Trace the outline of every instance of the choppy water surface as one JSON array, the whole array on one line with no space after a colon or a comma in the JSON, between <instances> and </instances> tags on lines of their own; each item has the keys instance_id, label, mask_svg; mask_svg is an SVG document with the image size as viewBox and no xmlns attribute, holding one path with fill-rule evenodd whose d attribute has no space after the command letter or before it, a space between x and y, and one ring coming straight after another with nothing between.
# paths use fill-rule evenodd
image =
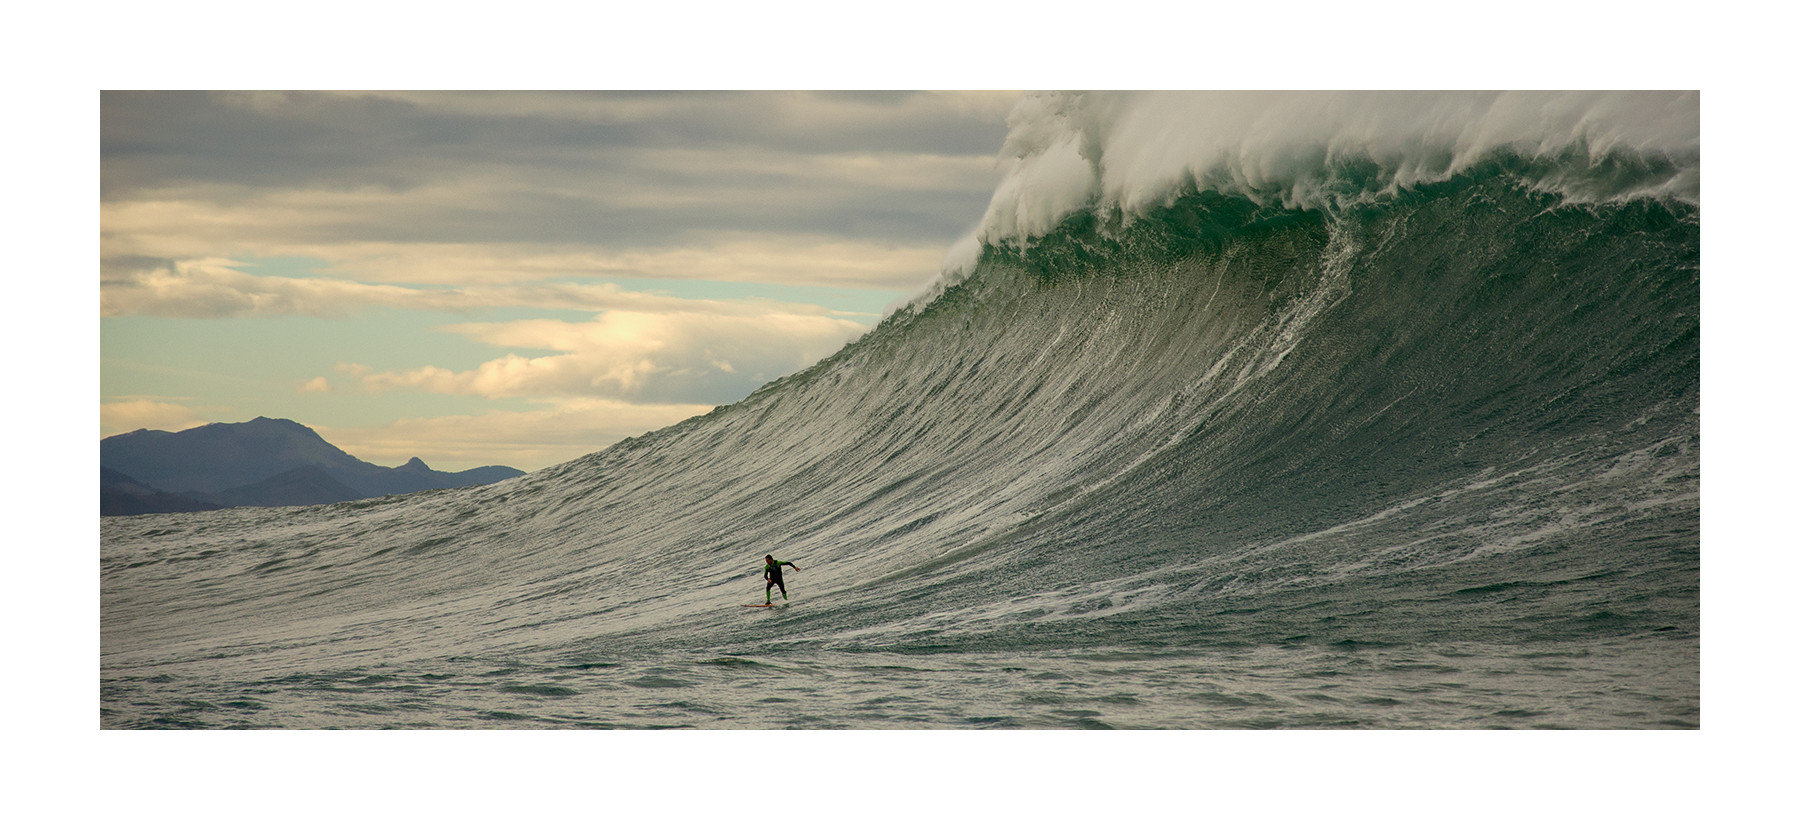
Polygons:
<instances>
[{"instance_id":1,"label":"choppy water surface","mask_svg":"<svg viewBox=\"0 0 1800 820\"><path fill-rule=\"evenodd\" d=\"M1408 648L1266 647L1204 654L1091 652L933 655L802 653L755 657L675 653L648 658L572 659L539 665L457 658L421 667L374 666L331 672L311 672L229 684L167 675L106 681L103 721L119 728L749 728L935 729L1004 728L1147 729L1342 728L1696 728L1700 713L1691 644L1650 639L1598 642L1541 649L1477 645ZM1670 671L1657 677L1641 674L1646 658L1659 659Z\"/></svg>"}]
</instances>

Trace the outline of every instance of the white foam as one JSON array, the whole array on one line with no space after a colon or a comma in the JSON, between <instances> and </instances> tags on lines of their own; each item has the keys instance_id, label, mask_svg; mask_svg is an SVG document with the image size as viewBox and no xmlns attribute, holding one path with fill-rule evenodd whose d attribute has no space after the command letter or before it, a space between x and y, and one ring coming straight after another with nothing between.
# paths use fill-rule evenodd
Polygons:
<instances>
[{"instance_id":1,"label":"white foam","mask_svg":"<svg viewBox=\"0 0 1800 820\"><path fill-rule=\"evenodd\" d=\"M1334 192L1321 185L1331 165L1349 160L1374 162L1387 190L1441 180L1503 150L1527 157L1552 157L1584 148L1591 159L1626 153L1667 161L1674 168L1668 176L1618 193L1623 196L1657 196L1699 201L1699 92L1617 91L1423 92L1154 92L1060 92L1026 95L1008 116L1010 132L1002 151L1003 176L978 227L947 255L941 276L920 294L926 300L968 275L983 246L1023 243L1045 234L1080 210L1117 211L1129 218L1168 203L1183 192L1200 186L1300 208L1334 206Z\"/></svg>"}]
</instances>

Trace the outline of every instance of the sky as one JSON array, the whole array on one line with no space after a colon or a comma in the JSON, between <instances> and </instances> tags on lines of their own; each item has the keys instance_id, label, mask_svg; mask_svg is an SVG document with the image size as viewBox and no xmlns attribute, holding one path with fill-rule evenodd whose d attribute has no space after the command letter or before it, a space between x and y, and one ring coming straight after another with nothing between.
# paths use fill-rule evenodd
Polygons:
<instances>
[{"instance_id":1,"label":"sky","mask_svg":"<svg viewBox=\"0 0 1800 820\"><path fill-rule=\"evenodd\" d=\"M937 274L952 243L976 226L995 187L1007 113L1020 95L1006 92L304 92L105 91L100 94L100 436L271 417L299 421L358 458L391 467L416 456L442 471L500 464L533 471L741 399L769 380L798 371L857 338Z\"/></svg>"}]
</instances>

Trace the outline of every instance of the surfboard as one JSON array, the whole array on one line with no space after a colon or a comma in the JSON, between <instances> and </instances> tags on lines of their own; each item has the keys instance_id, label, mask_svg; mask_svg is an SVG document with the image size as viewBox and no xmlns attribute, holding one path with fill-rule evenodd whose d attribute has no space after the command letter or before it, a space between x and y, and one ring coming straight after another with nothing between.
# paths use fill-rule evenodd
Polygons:
<instances>
[{"instance_id":1,"label":"surfboard","mask_svg":"<svg viewBox=\"0 0 1800 820\"><path fill-rule=\"evenodd\" d=\"M754 605L741 605L739 606L754 608L763 608L772 607L773 605L771 602L770 604Z\"/></svg>"}]
</instances>

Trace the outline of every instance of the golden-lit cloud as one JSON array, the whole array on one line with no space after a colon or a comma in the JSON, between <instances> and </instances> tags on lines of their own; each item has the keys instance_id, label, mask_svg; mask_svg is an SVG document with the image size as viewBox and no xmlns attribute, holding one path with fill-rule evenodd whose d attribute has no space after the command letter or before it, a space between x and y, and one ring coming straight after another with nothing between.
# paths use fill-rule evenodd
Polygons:
<instances>
[{"instance_id":1,"label":"golden-lit cloud","mask_svg":"<svg viewBox=\"0 0 1800 820\"><path fill-rule=\"evenodd\" d=\"M172 310L167 304L195 297L229 296L228 291L242 291L245 302L253 294L308 290L324 298L342 299L352 309L359 300L392 301L378 290L345 288L337 283L366 286L389 285L446 291L482 288L491 293L558 295L604 293L602 279L616 278L707 281L908 291L936 274L945 249L933 245L905 245L808 237L756 238L721 235L713 243L689 247L604 253L546 248L446 245L408 247L365 245L331 248L287 248L286 252L327 262L317 276L291 277L253 275L251 262L224 257L184 258L156 255L119 256L105 261L102 279L103 315L195 315L191 310ZM540 282L543 286L534 292L526 288Z\"/></svg>"},{"instance_id":2,"label":"golden-lit cloud","mask_svg":"<svg viewBox=\"0 0 1800 820\"><path fill-rule=\"evenodd\" d=\"M647 404L596 398L579 398L548 401L543 408L521 411L491 411L483 414L398 419L390 423L368 427L320 427L318 433L357 458L391 467L423 453L432 468L453 471L488 465L504 465L532 471L594 452L623 439L666 426L712 410L712 404Z\"/></svg>"},{"instance_id":3,"label":"golden-lit cloud","mask_svg":"<svg viewBox=\"0 0 1800 820\"><path fill-rule=\"evenodd\" d=\"M105 272L101 289L101 316L141 315L186 318L299 315L340 318L374 307L460 313L499 307L526 307L553 310L617 310L719 314L765 313L775 306L782 312L828 314L833 312L818 306L753 299L690 299L625 289L613 283L543 282L526 277L518 284L480 284L451 287L413 287L325 277L264 276L244 272L245 265L233 260L212 258L170 262L147 260ZM713 253L698 251L671 251L660 257L634 259L635 265L691 268L705 265L706 260L734 257L738 268L778 267L801 250L735 245ZM849 268L870 264L851 255Z\"/></svg>"},{"instance_id":4,"label":"golden-lit cloud","mask_svg":"<svg viewBox=\"0 0 1800 820\"><path fill-rule=\"evenodd\" d=\"M210 258L182 261L104 273L100 292L102 317L141 315L197 319L261 315L302 315L341 317L371 306L414 304L427 308L432 294L392 285L373 285L345 280L254 276L241 272L233 260Z\"/></svg>"},{"instance_id":5,"label":"golden-lit cloud","mask_svg":"<svg viewBox=\"0 0 1800 820\"><path fill-rule=\"evenodd\" d=\"M834 351L867 329L847 319L774 310L737 315L693 312L655 313L611 310L585 322L544 319L450 325L440 328L501 348L557 351L552 355L524 356L513 353L462 371L430 366L398 371L375 371L353 363L345 367L369 390L413 389L427 392L501 398L526 397L604 397L651 401L692 401L702 396L718 400L743 395L763 383L796 371Z\"/></svg>"}]
</instances>

